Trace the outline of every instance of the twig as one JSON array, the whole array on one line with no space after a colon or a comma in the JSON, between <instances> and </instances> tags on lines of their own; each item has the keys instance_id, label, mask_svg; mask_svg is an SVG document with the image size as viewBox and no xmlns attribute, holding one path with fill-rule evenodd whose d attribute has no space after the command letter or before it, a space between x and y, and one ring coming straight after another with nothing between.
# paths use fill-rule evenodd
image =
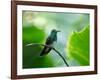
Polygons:
<instances>
[{"instance_id":1,"label":"twig","mask_svg":"<svg viewBox=\"0 0 100 80\"><path fill-rule=\"evenodd\" d=\"M58 52L58 54L63 60L65 64L69 67L69 66L65 59L61 54L59 51L54 48L52 48L57 54Z\"/></svg>"},{"instance_id":2,"label":"twig","mask_svg":"<svg viewBox=\"0 0 100 80\"><path fill-rule=\"evenodd\" d=\"M48 45L43 44L39 43L33 43L25 45L28 46L32 46L30 45L35 46L41 46L39 45L44 46L45 46L54 50L62 59L66 65L66 66L70 67L69 66L66 60L65 59L58 50L55 49L55 48Z\"/></svg>"}]
</instances>

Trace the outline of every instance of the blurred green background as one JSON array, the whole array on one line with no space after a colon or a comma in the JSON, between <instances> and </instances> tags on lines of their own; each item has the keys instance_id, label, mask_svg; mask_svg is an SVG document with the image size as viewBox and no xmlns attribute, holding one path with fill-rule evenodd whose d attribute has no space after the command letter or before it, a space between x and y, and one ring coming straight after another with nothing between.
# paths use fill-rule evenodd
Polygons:
<instances>
[{"instance_id":1,"label":"blurred green background","mask_svg":"<svg viewBox=\"0 0 100 80\"><path fill-rule=\"evenodd\" d=\"M75 13L61 13L43 12L39 12L27 11L23 11L22 16L22 30L23 38L22 36L23 44L23 68L40 68L57 67L62 67L66 66L62 59L61 59L57 53L52 50L48 55L41 57L39 55L41 51L44 48L41 46L26 46L27 44L34 43L42 43L44 44L46 39L50 33L52 29L56 29L61 31L61 32L57 34L57 43L55 44L55 48L62 54L70 66L84 66L89 65L89 18L90 18L89 14L87 14L81 13L83 14Z\"/></svg>"}]
</instances>

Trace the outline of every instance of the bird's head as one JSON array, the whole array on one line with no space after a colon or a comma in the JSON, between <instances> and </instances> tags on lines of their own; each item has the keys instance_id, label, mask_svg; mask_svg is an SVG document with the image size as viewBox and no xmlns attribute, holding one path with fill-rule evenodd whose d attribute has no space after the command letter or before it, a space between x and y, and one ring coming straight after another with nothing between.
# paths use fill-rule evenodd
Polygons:
<instances>
[{"instance_id":1,"label":"bird's head","mask_svg":"<svg viewBox=\"0 0 100 80\"><path fill-rule=\"evenodd\" d=\"M50 32L54 33L61 32L58 30L54 29Z\"/></svg>"}]
</instances>

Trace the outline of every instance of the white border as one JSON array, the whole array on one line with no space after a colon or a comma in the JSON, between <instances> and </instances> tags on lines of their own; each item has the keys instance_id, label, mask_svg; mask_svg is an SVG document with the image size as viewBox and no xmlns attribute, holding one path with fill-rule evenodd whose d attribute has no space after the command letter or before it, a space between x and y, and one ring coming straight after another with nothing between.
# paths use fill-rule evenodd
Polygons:
<instances>
[{"instance_id":1,"label":"white border","mask_svg":"<svg viewBox=\"0 0 100 80\"><path fill-rule=\"evenodd\" d=\"M51 73L55 73L70 72L75 72L90 71L94 71L94 10L92 9L84 9L72 8L68 8L52 7L36 6L31 6L21 5L17 5L17 38L18 36L17 41L18 45L17 46L17 75L21 75L36 74L40 74ZM31 69L22 69L22 10L27 10L38 11L42 11L57 12L66 12L81 13L86 13L90 14L90 27L91 25L90 32L90 45L91 43L90 50L90 54L91 52L90 57L90 66L86 66L72 67L55 68L44 68L40 69L42 68L38 69L40 68L36 69L37 68Z\"/></svg>"}]
</instances>

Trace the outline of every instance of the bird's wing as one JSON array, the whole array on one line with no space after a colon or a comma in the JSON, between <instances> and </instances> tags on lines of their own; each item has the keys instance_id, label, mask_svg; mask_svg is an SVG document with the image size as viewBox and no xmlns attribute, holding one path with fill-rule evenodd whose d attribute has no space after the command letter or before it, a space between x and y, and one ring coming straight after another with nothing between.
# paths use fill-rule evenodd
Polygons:
<instances>
[{"instance_id":1,"label":"bird's wing","mask_svg":"<svg viewBox=\"0 0 100 80\"><path fill-rule=\"evenodd\" d=\"M48 52L52 49L45 46L42 51L41 50L40 56L46 55L48 53L50 53ZM48 37L45 43L47 45L52 46L52 41L50 37Z\"/></svg>"},{"instance_id":2,"label":"bird's wing","mask_svg":"<svg viewBox=\"0 0 100 80\"><path fill-rule=\"evenodd\" d=\"M48 37L45 44L49 45L53 43L53 41L51 37Z\"/></svg>"}]
</instances>

